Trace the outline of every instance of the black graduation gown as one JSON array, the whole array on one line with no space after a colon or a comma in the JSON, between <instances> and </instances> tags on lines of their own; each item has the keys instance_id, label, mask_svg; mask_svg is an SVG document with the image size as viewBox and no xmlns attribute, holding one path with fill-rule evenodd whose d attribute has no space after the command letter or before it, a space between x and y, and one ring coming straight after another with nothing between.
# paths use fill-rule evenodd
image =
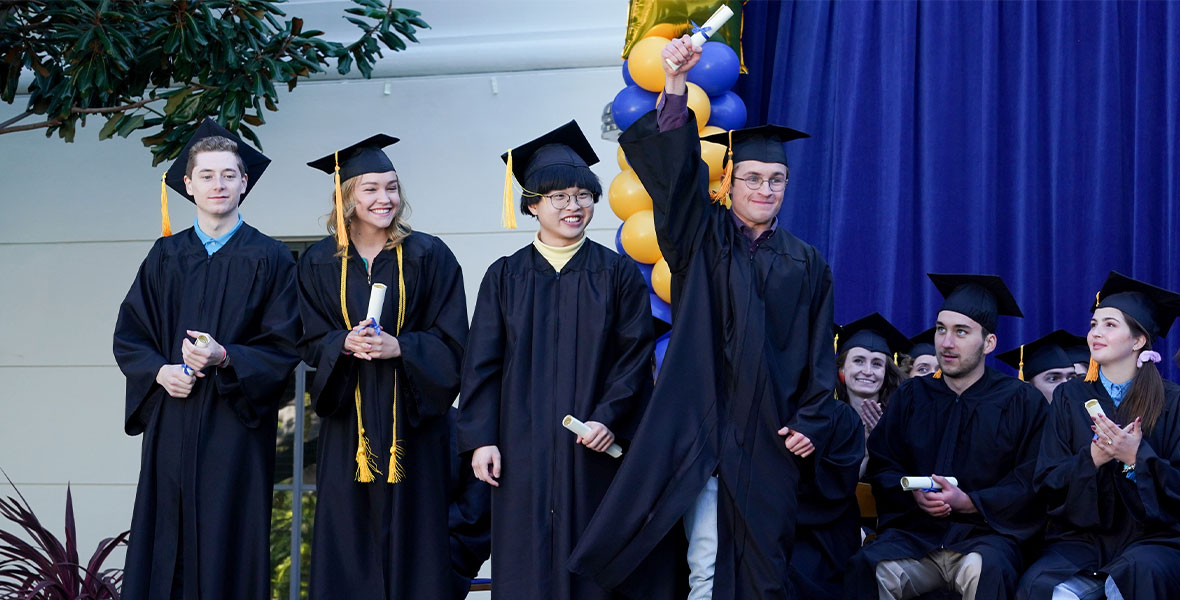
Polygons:
<instances>
[{"instance_id":1,"label":"black graduation gown","mask_svg":"<svg viewBox=\"0 0 1180 600\"><path fill-rule=\"evenodd\" d=\"M876 598L878 594L874 570L879 561L906 558L920 559L940 547L961 553L977 552L983 557L982 573L977 590L977 600L1009 598L1014 593L1021 568L1020 545L1035 535L1043 524L1043 510L1033 491L1033 475L1043 423L1048 412L1042 395L1032 386L988 367L981 379L957 397L942 378L922 377L905 380L891 399L887 410L867 441L869 460L864 480L871 482L878 510L880 535L855 556L844 587L848 598ZM953 513L947 518L933 518L918 507L911 492L900 489L902 475L926 476L932 474L955 476L978 510L976 514Z\"/></svg>"},{"instance_id":2,"label":"black graduation gown","mask_svg":"<svg viewBox=\"0 0 1180 600\"><path fill-rule=\"evenodd\" d=\"M565 562L622 461L575 444L576 436L561 426L564 415L605 424L619 439L630 438L651 392L654 336L647 285L634 262L588 239L558 274L531 244L491 265L481 285L464 366L458 433L460 451L468 455L479 447L496 444L501 454L502 476L492 492L493 597L516 600L601 599L612 595L589 579L568 573Z\"/></svg>"},{"instance_id":3,"label":"black graduation gown","mask_svg":"<svg viewBox=\"0 0 1180 600\"><path fill-rule=\"evenodd\" d=\"M718 519L719 543L713 590L717 598L790 598L788 568L794 533L799 459L787 451L777 431L786 425L814 439L822 423L813 423L822 401L831 398L836 376L832 350L833 295L831 271L817 251L782 227L753 250L728 211L708 198L708 169L700 157L695 117L679 128L659 133L654 110L631 126L619 139L628 159L653 200L657 237L672 274L674 322L671 337L651 402L630 451L643 459L624 463L573 557L573 568L609 587L620 583L681 519L714 471L719 477Z\"/></svg>"},{"instance_id":4,"label":"black graduation gown","mask_svg":"<svg viewBox=\"0 0 1180 600\"><path fill-rule=\"evenodd\" d=\"M1119 423L1118 411L1101 383L1074 379L1057 387L1037 462L1035 483L1050 510L1045 552L1028 570L1021 581L1020 598L1048 598L1054 585L1080 571L1109 574L1127 600L1142 600L1180 597L1180 387L1165 380L1165 406L1152 432L1143 438L1136 459L1135 481L1126 478L1117 459L1096 469L1091 458L1092 422L1083 403L1092 398L1098 399L1105 413Z\"/></svg>"},{"instance_id":5,"label":"black graduation gown","mask_svg":"<svg viewBox=\"0 0 1180 600\"><path fill-rule=\"evenodd\" d=\"M278 408L290 373L297 364L298 315L294 287L295 265L288 248L244 223L225 245L210 257L192 228L156 240L120 308L114 334L114 357L127 379L125 429L129 435L143 434L140 472L124 574L123 598L157 600L170 597L174 579L183 582L183 599L260 599L270 597L269 535ZM227 368L207 368L187 399L173 399L154 380L161 365L182 363L181 345L188 329L208 332L226 348L232 362Z\"/></svg>"},{"instance_id":6,"label":"black graduation gown","mask_svg":"<svg viewBox=\"0 0 1180 600\"><path fill-rule=\"evenodd\" d=\"M332 236L310 247L299 262L298 285L304 332L299 348L306 362L317 369L309 393L321 423L317 472L317 500L312 544L310 597L315 599L434 600L451 596L452 583L448 517L449 428L444 416L458 392L460 364L468 329L461 270L450 250L438 238L416 231L403 241L406 296L405 321L398 339L403 356L394 359L366 361L341 353L347 332L340 309L340 262ZM388 287L380 323L392 335L398 315L398 266L395 250L384 250L374 258L370 277ZM352 326L365 317L371 288L363 260L350 243L347 276L347 303ZM356 483L357 421L354 392L359 378L362 399L363 424L380 473L372 483ZM387 483L395 371L398 378L398 436L404 446L405 479L397 484Z\"/></svg>"},{"instance_id":7,"label":"black graduation gown","mask_svg":"<svg viewBox=\"0 0 1180 600\"><path fill-rule=\"evenodd\" d=\"M469 593L472 580L477 577L480 569L491 553L491 498L490 487L475 477L469 460L464 460L459 453L455 435L457 409L451 407L447 414L448 425L451 431L450 448L449 518L450 548L454 600L463 600Z\"/></svg>"},{"instance_id":8,"label":"black graduation gown","mask_svg":"<svg viewBox=\"0 0 1180 600\"><path fill-rule=\"evenodd\" d=\"M830 423L820 431L822 454L814 454L802 463L795 545L791 558L791 577L799 597L811 600L834 599L841 597L845 567L861 545L859 511L856 493L860 465L865 453L864 429L858 414L847 403L832 399L824 403L824 413Z\"/></svg>"}]
</instances>

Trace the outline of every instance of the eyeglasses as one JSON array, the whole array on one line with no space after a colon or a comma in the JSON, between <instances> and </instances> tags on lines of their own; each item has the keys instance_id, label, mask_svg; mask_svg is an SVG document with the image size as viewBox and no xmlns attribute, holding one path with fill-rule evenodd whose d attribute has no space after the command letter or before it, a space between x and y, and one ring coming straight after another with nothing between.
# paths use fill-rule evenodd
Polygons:
<instances>
[{"instance_id":1,"label":"eyeglasses","mask_svg":"<svg viewBox=\"0 0 1180 600\"><path fill-rule=\"evenodd\" d=\"M747 187L752 190L757 190L761 188L763 183L768 183L770 190L774 192L784 191L787 179L783 177L773 177L769 179L765 179L757 175L753 175L746 178L733 177L738 180L744 181Z\"/></svg>"},{"instance_id":2,"label":"eyeglasses","mask_svg":"<svg viewBox=\"0 0 1180 600\"><path fill-rule=\"evenodd\" d=\"M588 207L593 204L594 196L591 192L580 192L576 194L570 194L561 192L551 194L542 196L548 198L553 207L558 210L565 209L569 204L571 199L576 201L576 205L583 208Z\"/></svg>"}]
</instances>

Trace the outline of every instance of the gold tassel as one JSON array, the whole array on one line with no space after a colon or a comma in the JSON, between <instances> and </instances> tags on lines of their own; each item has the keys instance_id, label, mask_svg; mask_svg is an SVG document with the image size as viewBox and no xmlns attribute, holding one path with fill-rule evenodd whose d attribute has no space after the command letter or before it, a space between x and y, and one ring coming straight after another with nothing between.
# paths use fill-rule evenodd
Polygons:
<instances>
[{"instance_id":1,"label":"gold tassel","mask_svg":"<svg viewBox=\"0 0 1180 600\"><path fill-rule=\"evenodd\" d=\"M898 352L894 352L893 355L893 361L896 365L898 362Z\"/></svg>"},{"instance_id":2,"label":"gold tassel","mask_svg":"<svg viewBox=\"0 0 1180 600\"><path fill-rule=\"evenodd\" d=\"M504 184L502 216L502 227L509 229L516 229L517 225L513 203L513 160L511 148L507 153L506 170Z\"/></svg>"},{"instance_id":3,"label":"gold tassel","mask_svg":"<svg viewBox=\"0 0 1180 600\"><path fill-rule=\"evenodd\" d=\"M369 483L375 480L374 473L380 474L372 454L369 442L365 435L362 414L362 397L358 378L354 394L354 401L357 419L358 435L358 446L355 459L357 464L356 481L363 483ZM342 314L346 328L351 330L351 321L348 313L346 301L346 273L347 255L341 258L340 297L340 302ZM339 169L337 164L337 180ZM338 202L340 197L338 192L337 198Z\"/></svg>"},{"instance_id":4,"label":"gold tassel","mask_svg":"<svg viewBox=\"0 0 1180 600\"><path fill-rule=\"evenodd\" d=\"M943 370L939 369L933 374L933 378L937 379L941 379L942 377L942 371Z\"/></svg>"},{"instance_id":5,"label":"gold tassel","mask_svg":"<svg viewBox=\"0 0 1180 600\"><path fill-rule=\"evenodd\" d=\"M172 235L168 205L166 178L167 174L166 172L161 175L161 190L160 194L161 214L161 235L167 237Z\"/></svg>"},{"instance_id":6,"label":"gold tassel","mask_svg":"<svg viewBox=\"0 0 1180 600\"><path fill-rule=\"evenodd\" d=\"M1084 381L1089 382L1093 382L1098 380L1098 375L1099 367L1092 357L1089 361L1088 369L1084 379Z\"/></svg>"},{"instance_id":7,"label":"gold tassel","mask_svg":"<svg viewBox=\"0 0 1180 600\"><path fill-rule=\"evenodd\" d=\"M1018 374L1018 379L1025 382L1024 370L1023 372L1024 362L1023 358L1024 348L1023 343L1020 347L1019 357Z\"/></svg>"},{"instance_id":8,"label":"gold tassel","mask_svg":"<svg viewBox=\"0 0 1180 600\"><path fill-rule=\"evenodd\" d=\"M338 159L338 152L334 152L335 166L334 176L335 194L336 222L336 237L338 249L345 250L345 259L347 256L348 238L345 223L341 186L340 171L340 167ZM347 321L347 314L346 317L346 326L351 328L351 323ZM342 288L342 309L344 305L343 288ZM342 279L344 266L342 262Z\"/></svg>"},{"instance_id":9,"label":"gold tassel","mask_svg":"<svg viewBox=\"0 0 1180 600\"><path fill-rule=\"evenodd\" d=\"M404 449L398 436L397 406L398 402L399 377L395 368L395 374L392 413L391 443L387 482L393 484L401 482L405 477L405 468L401 460L404 456ZM399 294L398 315L396 324L395 335L399 335L405 319L406 293L405 282L403 275L403 246L399 244L396 249L398 265L398 282Z\"/></svg>"},{"instance_id":10,"label":"gold tassel","mask_svg":"<svg viewBox=\"0 0 1180 600\"><path fill-rule=\"evenodd\" d=\"M721 175L719 188L710 194L713 201L722 203L727 209L731 207L732 202L729 195L732 185L733 159L732 145L732 129L728 133L727 157L726 164Z\"/></svg>"},{"instance_id":11,"label":"gold tassel","mask_svg":"<svg viewBox=\"0 0 1180 600\"><path fill-rule=\"evenodd\" d=\"M834 354L839 354L838 348L838 344L839 334L837 333L834 337L833 347L834 349Z\"/></svg>"}]
</instances>

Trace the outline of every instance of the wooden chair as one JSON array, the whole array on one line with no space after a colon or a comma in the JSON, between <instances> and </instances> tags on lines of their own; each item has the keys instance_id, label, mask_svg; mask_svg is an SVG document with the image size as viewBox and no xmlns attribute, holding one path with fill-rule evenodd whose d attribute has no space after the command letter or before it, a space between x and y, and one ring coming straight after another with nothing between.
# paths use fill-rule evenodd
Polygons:
<instances>
[{"instance_id":1,"label":"wooden chair","mask_svg":"<svg viewBox=\"0 0 1180 600\"><path fill-rule=\"evenodd\" d=\"M856 494L862 523L871 526L872 528L876 527L878 515L875 500L872 493L872 488L870 484L861 482L857 484ZM865 544L875 538L876 534L870 534L864 539Z\"/></svg>"}]
</instances>

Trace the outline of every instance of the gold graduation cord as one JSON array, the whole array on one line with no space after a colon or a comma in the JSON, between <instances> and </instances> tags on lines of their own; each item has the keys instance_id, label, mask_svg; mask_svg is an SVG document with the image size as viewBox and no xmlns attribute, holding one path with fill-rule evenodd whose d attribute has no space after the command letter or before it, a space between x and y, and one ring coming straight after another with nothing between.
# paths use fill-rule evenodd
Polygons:
<instances>
[{"instance_id":1,"label":"gold graduation cord","mask_svg":"<svg viewBox=\"0 0 1180 600\"><path fill-rule=\"evenodd\" d=\"M357 468L356 481L364 483L375 481L374 473L381 474L377 467L363 426L362 407L362 397L359 378L354 393L358 432L358 446L356 456ZM395 369L395 376L392 411L392 437L387 483L397 483L403 480L405 475L404 466L399 460L405 455L397 435L397 413L398 375ZM398 314L395 332L396 337L404 324L406 295L403 271L403 249L400 244L396 249L398 268L398 287L399 293ZM347 256L341 258L340 300L342 315L347 328L352 327L346 304L346 272Z\"/></svg>"}]
</instances>

